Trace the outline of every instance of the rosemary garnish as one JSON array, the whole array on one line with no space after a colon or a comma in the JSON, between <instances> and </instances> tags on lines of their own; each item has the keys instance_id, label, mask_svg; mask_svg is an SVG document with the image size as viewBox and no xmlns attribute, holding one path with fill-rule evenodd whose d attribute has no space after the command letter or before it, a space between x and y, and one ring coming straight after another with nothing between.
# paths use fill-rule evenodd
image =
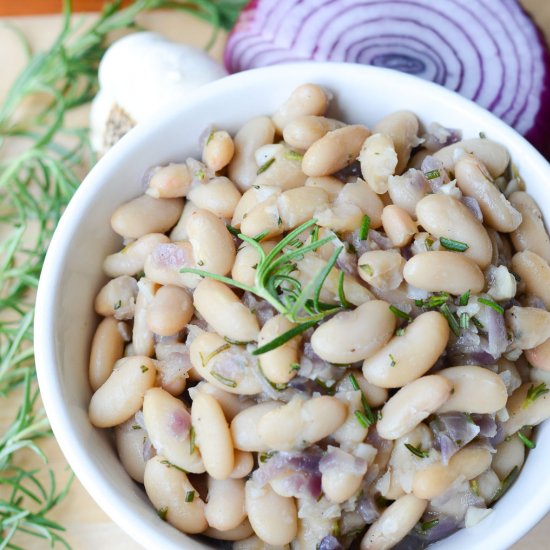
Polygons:
<instances>
[{"instance_id":1,"label":"rosemary garnish","mask_svg":"<svg viewBox=\"0 0 550 550\"><path fill-rule=\"evenodd\" d=\"M363 391L362 391L356 378L353 374L349 374L348 378L352 387L356 391L361 391L361 401L363 408L364 412L364 416L367 422L367 427L375 423L375 418L372 410L365 396Z\"/></svg>"},{"instance_id":2,"label":"rosemary garnish","mask_svg":"<svg viewBox=\"0 0 550 550\"><path fill-rule=\"evenodd\" d=\"M431 531L431 529L439 524L439 520L440 519L436 518L434 519L429 521L423 522L418 525L417 532L418 532L423 535L427 534L430 529Z\"/></svg>"},{"instance_id":3,"label":"rosemary garnish","mask_svg":"<svg viewBox=\"0 0 550 550\"><path fill-rule=\"evenodd\" d=\"M211 369L210 373L212 376L214 378L224 385L228 387L234 388L237 387L237 382L234 380L226 377L220 374L216 371Z\"/></svg>"},{"instance_id":4,"label":"rosemary garnish","mask_svg":"<svg viewBox=\"0 0 550 550\"><path fill-rule=\"evenodd\" d=\"M234 340L227 337L224 337L224 339L228 344L238 346L245 346L253 342L248 341L244 341Z\"/></svg>"},{"instance_id":5,"label":"rosemary garnish","mask_svg":"<svg viewBox=\"0 0 550 550\"><path fill-rule=\"evenodd\" d=\"M437 308L444 304L449 300L450 296L447 292L441 292L432 296L431 296L425 300L419 299L415 299L415 305L422 308L429 309Z\"/></svg>"},{"instance_id":6,"label":"rosemary garnish","mask_svg":"<svg viewBox=\"0 0 550 550\"><path fill-rule=\"evenodd\" d=\"M168 511L168 507L163 507L156 511L160 519L164 521L166 521Z\"/></svg>"},{"instance_id":7,"label":"rosemary garnish","mask_svg":"<svg viewBox=\"0 0 550 550\"><path fill-rule=\"evenodd\" d=\"M390 363L390 367L394 367L397 363L397 362L392 354L389 354Z\"/></svg>"},{"instance_id":8,"label":"rosemary garnish","mask_svg":"<svg viewBox=\"0 0 550 550\"><path fill-rule=\"evenodd\" d=\"M371 221L369 216L368 215L364 215L362 219L361 225L359 231L359 239L362 240L366 240L368 237L369 230Z\"/></svg>"},{"instance_id":9,"label":"rosemary garnish","mask_svg":"<svg viewBox=\"0 0 550 550\"><path fill-rule=\"evenodd\" d=\"M284 157L289 160L293 160L300 161L303 159L303 154L300 153L294 150L289 150L284 153Z\"/></svg>"},{"instance_id":10,"label":"rosemary garnish","mask_svg":"<svg viewBox=\"0 0 550 550\"><path fill-rule=\"evenodd\" d=\"M526 447L530 449L534 449L536 447L536 443L528 438L525 434L523 434L521 430L517 432L518 439L519 438Z\"/></svg>"},{"instance_id":11,"label":"rosemary garnish","mask_svg":"<svg viewBox=\"0 0 550 550\"><path fill-rule=\"evenodd\" d=\"M470 481L470 488L473 494L479 497L480 495L480 493L478 483L476 479L474 479Z\"/></svg>"},{"instance_id":12,"label":"rosemary garnish","mask_svg":"<svg viewBox=\"0 0 550 550\"><path fill-rule=\"evenodd\" d=\"M470 296L470 290L468 290L459 297L459 306L464 306L468 305L469 300Z\"/></svg>"},{"instance_id":13,"label":"rosemary garnish","mask_svg":"<svg viewBox=\"0 0 550 550\"><path fill-rule=\"evenodd\" d=\"M193 426L190 427L189 436L189 450L190 454L194 453L196 449L196 434L195 430Z\"/></svg>"},{"instance_id":14,"label":"rosemary garnish","mask_svg":"<svg viewBox=\"0 0 550 550\"><path fill-rule=\"evenodd\" d=\"M405 312L393 305L390 305L389 308L390 310L396 317L404 319L408 321L412 319L411 315Z\"/></svg>"},{"instance_id":15,"label":"rosemary garnish","mask_svg":"<svg viewBox=\"0 0 550 550\"><path fill-rule=\"evenodd\" d=\"M424 173L426 177L429 180L435 179L440 177L441 175L439 170L437 169L435 169Z\"/></svg>"},{"instance_id":16,"label":"rosemary garnish","mask_svg":"<svg viewBox=\"0 0 550 550\"><path fill-rule=\"evenodd\" d=\"M463 329L468 329L469 325L470 318L468 314L464 312L464 313L461 314L460 319L460 328Z\"/></svg>"},{"instance_id":17,"label":"rosemary garnish","mask_svg":"<svg viewBox=\"0 0 550 550\"><path fill-rule=\"evenodd\" d=\"M365 428L368 428L370 424L368 420L363 412L359 410L356 410L354 414L359 423Z\"/></svg>"},{"instance_id":18,"label":"rosemary garnish","mask_svg":"<svg viewBox=\"0 0 550 550\"><path fill-rule=\"evenodd\" d=\"M517 477L519 473L519 469L517 465L512 468L512 469L505 479L501 482L499 487L492 498L488 505L489 506L495 502L503 496L513 483Z\"/></svg>"},{"instance_id":19,"label":"rosemary garnish","mask_svg":"<svg viewBox=\"0 0 550 550\"><path fill-rule=\"evenodd\" d=\"M191 503L194 501L195 495L195 491L193 490L189 491L188 490L185 494L184 501L187 503Z\"/></svg>"},{"instance_id":20,"label":"rosemary garnish","mask_svg":"<svg viewBox=\"0 0 550 550\"><path fill-rule=\"evenodd\" d=\"M429 455L429 451L424 451L420 448L416 447L411 444L405 442L405 446L411 453L419 458L427 458Z\"/></svg>"},{"instance_id":21,"label":"rosemary garnish","mask_svg":"<svg viewBox=\"0 0 550 550\"><path fill-rule=\"evenodd\" d=\"M442 246L447 249L453 251L458 252L462 252L466 251L469 247L469 245L463 242L458 241L450 239L444 237L440 237L439 241Z\"/></svg>"},{"instance_id":22,"label":"rosemary garnish","mask_svg":"<svg viewBox=\"0 0 550 550\"><path fill-rule=\"evenodd\" d=\"M504 314L504 308L495 302L489 299L481 297L478 297L478 302L491 308L500 314Z\"/></svg>"},{"instance_id":23,"label":"rosemary garnish","mask_svg":"<svg viewBox=\"0 0 550 550\"><path fill-rule=\"evenodd\" d=\"M342 307L343 308L350 309L353 305L346 299L344 289L344 275L345 275L343 271L339 271L338 286L338 295L340 303Z\"/></svg>"},{"instance_id":24,"label":"rosemary garnish","mask_svg":"<svg viewBox=\"0 0 550 550\"><path fill-rule=\"evenodd\" d=\"M181 268L182 273L191 273L217 280L253 294L266 301L298 326L254 351L254 355L259 355L279 346L318 322L325 317L344 309L341 305L324 304L320 300L320 294L325 281L334 267L343 247L338 247L325 265L304 287L292 274L296 269L296 261L308 253L314 251L335 238L334 234L305 245L297 238L304 232L316 224L316 220L312 219L290 232L268 253L252 238L239 232L238 237L252 246L258 253L259 258L255 274L254 286L246 285L230 278L194 268Z\"/></svg>"},{"instance_id":25,"label":"rosemary garnish","mask_svg":"<svg viewBox=\"0 0 550 550\"><path fill-rule=\"evenodd\" d=\"M522 408L526 408L530 406L536 400L543 395L547 394L550 390L547 388L546 383L543 382L536 386L532 385L529 389L525 399L522 405Z\"/></svg>"},{"instance_id":26,"label":"rosemary garnish","mask_svg":"<svg viewBox=\"0 0 550 550\"><path fill-rule=\"evenodd\" d=\"M142 373L144 373L148 372L149 368L147 366L143 365L141 365L140 368Z\"/></svg>"},{"instance_id":27,"label":"rosemary garnish","mask_svg":"<svg viewBox=\"0 0 550 550\"><path fill-rule=\"evenodd\" d=\"M369 276L373 276L374 272L372 266L368 264L363 264L358 266L361 269Z\"/></svg>"},{"instance_id":28,"label":"rosemary garnish","mask_svg":"<svg viewBox=\"0 0 550 550\"><path fill-rule=\"evenodd\" d=\"M276 454L277 454L277 451L270 451L266 452L262 452L258 454L258 459L260 463L265 463Z\"/></svg>"},{"instance_id":29,"label":"rosemary garnish","mask_svg":"<svg viewBox=\"0 0 550 550\"><path fill-rule=\"evenodd\" d=\"M273 158L268 159L264 164L259 167L256 174L259 175L261 174L270 168L270 167L275 161L276 160L275 157L271 157Z\"/></svg>"},{"instance_id":30,"label":"rosemary garnish","mask_svg":"<svg viewBox=\"0 0 550 550\"><path fill-rule=\"evenodd\" d=\"M230 349L231 345L232 344L226 343L213 350L213 351L206 355L199 353L201 360L202 367L205 368L210 361L212 359L220 353L228 349Z\"/></svg>"},{"instance_id":31,"label":"rosemary garnish","mask_svg":"<svg viewBox=\"0 0 550 550\"><path fill-rule=\"evenodd\" d=\"M452 331L456 336L460 336L460 327L459 323L456 318L455 314L450 311L448 304L444 303L440 308L441 313L446 319Z\"/></svg>"}]
</instances>

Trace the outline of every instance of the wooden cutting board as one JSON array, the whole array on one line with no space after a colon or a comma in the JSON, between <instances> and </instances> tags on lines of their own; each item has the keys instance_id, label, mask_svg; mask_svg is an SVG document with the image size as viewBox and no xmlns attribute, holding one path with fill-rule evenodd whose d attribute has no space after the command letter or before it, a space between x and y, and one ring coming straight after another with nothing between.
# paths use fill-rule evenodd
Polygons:
<instances>
[{"instance_id":1,"label":"wooden cutting board","mask_svg":"<svg viewBox=\"0 0 550 550\"><path fill-rule=\"evenodd\" d=\"M138 550L142 548L112 522L97 506L76 479L68 496L52 513L51 519L59 521L67 528L66 537L74 550L94 550L108 548L119 550ZM166 35L173 40L203 47L211 32L207 24L183 13L160 13L147 14L140 20L144 27ZM0 100L8 90L11 82L25 62L25 55L12 31L0 24L0 65L2 73L0 80ZM11 17L9 21L17 25L25 33L35 48L43 48L52 42L60 27L60 16ZM16 15L34 13L51 13L59 10L60 0L0 0L0 15ZM525 537L511 548L515 550L547 550L550 546L550 514ZM50 466L56 473L60 487L69 476L67 465L55 441L52 437L44 443L43 448L49 458ZM533 15L548 38L550 34L550 0L523 0L523 4ZM0 429L13 419L19 406L19 396L15 395L6 400L0 401ZM46 542L28 537L21 537L13 542L26 550L42 550L50 547ZM221 33L212 51L214 57L220 60L226 35ZM76 8L88 9L101 3L96 0L76 0ZM41 466L33 456L25 455L21 458L30 466ZM84 122L89 114L83 109L74 116Z\"/></svg>"}]
</instances>

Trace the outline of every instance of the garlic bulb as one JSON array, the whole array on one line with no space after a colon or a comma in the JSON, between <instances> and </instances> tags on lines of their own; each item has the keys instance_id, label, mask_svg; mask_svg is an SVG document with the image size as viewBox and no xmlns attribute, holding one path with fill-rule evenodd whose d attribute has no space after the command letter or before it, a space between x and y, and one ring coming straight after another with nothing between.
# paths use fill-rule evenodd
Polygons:
<instances>
[{"instance_id":1,"label":"garlic bulb","mask_svg":"<svg viewBox=\"0 0 550 550\"><path fill-rule=\"evenodd\" d=\"M90 119L92 145L96 151L103 153L136 124L153 116L165 105L178 101L184 101L188 94L202 85L222 77L228 74L223 67L202 50L186 45L175 43L157 34L150 32L140 32L123 37L110 46L101 61L99 68L99 79L100 89L92 104Z\"/></svg>"}]
</instances>

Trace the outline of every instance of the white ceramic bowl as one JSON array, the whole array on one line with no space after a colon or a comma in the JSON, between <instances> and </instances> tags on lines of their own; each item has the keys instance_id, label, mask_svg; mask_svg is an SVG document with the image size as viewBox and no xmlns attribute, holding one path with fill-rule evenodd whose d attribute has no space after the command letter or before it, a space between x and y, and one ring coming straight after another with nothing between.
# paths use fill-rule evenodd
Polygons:
<instances>
[{"instance_id":1,"label":"white ceramic bowl","mask_svg":"<svg viewBox=\"0 0 550 550\"><path fill-rule=\"evenodd\" d=\"M370 125L386 114L398 109L411 109L426 123L436 121L446 126L461 128L465 137L475 137L481 130L507 147L546 219L550 220L550 167L540 154L511 128L475 104L437 85L400 73L378 68L347 64L308 63L271 67L242 73L217 81L202 88L184 104L164 111L158 118L133 130L98 163L79 188L61 220L46 257L38 292L35 331L35 348L39 382L43 400L56 437L68 461L82 483L103 510L133 538L149 550L173 550L206 548L206 544L187 537L159 519L141 487L130 479L119 462L108 431L95 429L89 422L87 412L91 392L86 378L90 341L97 319L93 311L94 296L105 280L101 267L103 258L120 246L120 239L110 228L110 216L118 205L142 193L142 174L151 166L199 155L198 138L209 123L233 132L252 116L272 114L298 84L315 82L332 91L335 97L330 112L348 121ZM547 472L550 453L550 422L538 429L537 448L531 451L517 482L496 506L494 512L474 528L463 530L432 547L447 550L497 550L507 548L531 528L550 508L550 477Z\"/></svg>"}]
</instances>

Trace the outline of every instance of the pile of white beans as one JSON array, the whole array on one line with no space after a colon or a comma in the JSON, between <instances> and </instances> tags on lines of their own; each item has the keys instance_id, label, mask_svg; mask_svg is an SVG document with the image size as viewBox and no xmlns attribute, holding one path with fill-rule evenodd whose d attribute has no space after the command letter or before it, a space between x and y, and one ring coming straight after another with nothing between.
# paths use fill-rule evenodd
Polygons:
<instances>
[{"instance_id":1,"label":"pile of white beans","mask_svg":"<svg viewBox=\"0 0 550 550\"><path fill-rule=\"evenodd\" d=\"M236 550L268 549L334 550L360 544L361 550L381 550L404 544L416 549L461 527L474 525L486 516L523 465L526 449L534 446L531 428L550 416L550 312L550 242L537 205L527 193L503 146L484 137L460 140L460 133L435 124L423 130L415 114L403 110L384 117L371 129L324 117L332 97L316 84L299 86L274 115L249 119L234 136L220 129L205 133L201 161L192 158L150 170L146 193L118 207L111 218L112 229L124 239L124 248L104 259L104 270L110 280L97 294L94 310L102 317L92 341L89 378L93 392L88 413L94 426L115 429L119 458L130 476L143 486L159 517L184 532L232 542ZM292 274L305 288L340 245L345 247L321 288L321 301L343 309L259 357L251 353L296 325L255 295L209 277L180 271L184 267L198 268L253 287L260 253L234 233L257 237L266 253L289 231L314 218L319 237L334 236L333 240L297 259ZM313 241L310 229L299 237L304 244ZM460 436L446 428L452 420Z\"/></svg>"}]
</instances>

